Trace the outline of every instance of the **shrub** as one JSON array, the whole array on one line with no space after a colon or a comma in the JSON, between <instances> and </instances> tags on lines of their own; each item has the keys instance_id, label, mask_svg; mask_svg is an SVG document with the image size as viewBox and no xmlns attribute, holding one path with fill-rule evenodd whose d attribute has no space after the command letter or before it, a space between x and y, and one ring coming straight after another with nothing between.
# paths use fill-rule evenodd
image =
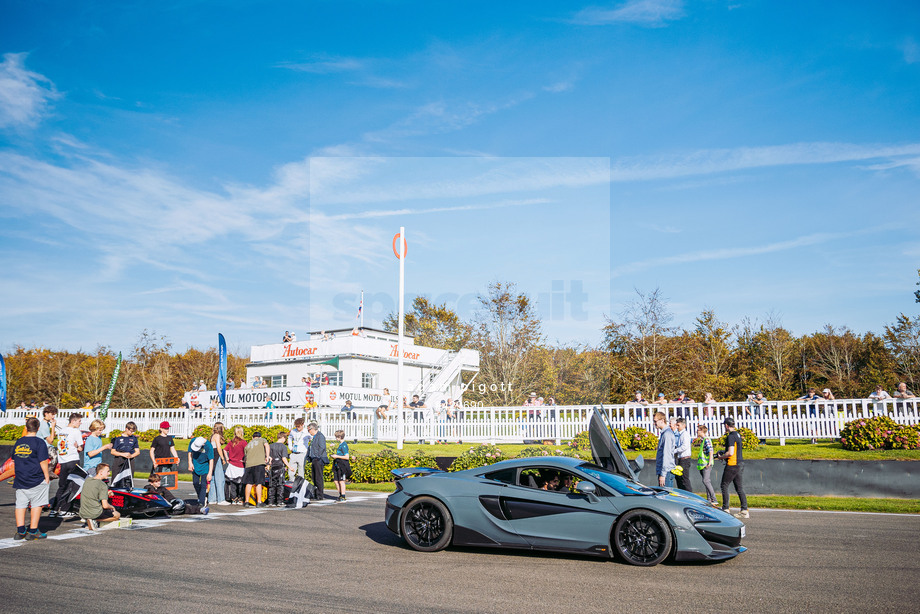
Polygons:
<instances>
[{"instance_id":1,"label":"shrub","mask_svg":"<svg viewBox=\"0 0 920 614\"><path fill-rule=\"evenodd\" d=\"M137 434L138 440L144 442L152 442L154 438L159 435L159 429L149 429L145 431L139 431Z\"/></svg>"},{"instance_id":2,"label":"shrub","mask_svg":"<svg viewBox=\"0 0 920 614\"><path fill-rule=\"evenodd\" d=\"M753 430L741 427L736 429L742 438L742 450L749 450L756 449L761 446L759 437ZM726 449L727 433L720 438L713 440L713 445L716 452L720 449Z\"/></svg>"},{"instance_id":3,"label":"shrub","mask_svg":"<svg viewBox=\"0 0 920 614\"><path fill-rule=\"evenodd\" d=\"M109 439L113 439L122 435L124 431L117 429L113 429L113 430L109 432L108 437Z\"/></svg>"},{"instance_id":4,"label":"shrub","mask_svg":"<svg viewBox=\"0 0 920 614\"><path fill-rule=\"evenodd\" d=\"M879 416L867 419L861 419L848 422L841 431L841 443L844 449L855 451L860 451L882 449L907 449L920 448L920 429L916 426L908 426L900 425L887 416Z\"/></svg>"},{"instance_id":5,"label":"shrub","mask_svg":"<svg viewBox=\"0 0 920 614\"><path fill-rule=\"evenodd\" d=\"M390 472L394 469L402 467L405 459L401 457L392 450L382 450L372 455L357 455L352 461L352 481L363 483L380 483L393 481L393 477ZM327 467L331 470L331 463Z\"/></svg>"},{"instance_id":6,"label":"shrub","mask_svg":"<svg viewBox=\"0 0 920 614\"><path fill-rule=\"evenodd\" d=\"M551 446L536 446L525 448L520 451L516 458L524 458L546 456L563 456L580 458L578 451L568 446L561 446L557 447Z\"/></svg>"},{"instance_id":7,"label":"shrub","mask_svg":"<svg viewBox=\"0 0 920 614\"><path fill-rule=\"evenodd\" d=\"M9 440L16 441L23 435L24 427L20 425L8 424L0 428L0 440Z\"/></svg>"},{"instance_id":8,"label":"shrub","mask_svg":"<svg viewBox=\"0 0 920 614\"><path fill-rule=\"evenodd\" d=\"M489 465L505 459L500 449L493 445L484 444L472 447L454 460L448 471L454 472Z\"/></svg>"},{"instance_id":9,"label":"shrub","mask_svg":"<svg viewBox=\"0 0 920 614\"><path fill-rule=\"evenodd\" d=\"M568 446L575 451L590 451L590 440L588 431L583 431L576 434L572 441L568 442Z\"/></svg>"},{"instance_id":10,"label":"shrub","mask_svg":"<svg viewBox=\"0 0 920 614\"><path fill-rule=\"evenodd\" d=\"M420 449L417 449L402 459L401 467L405 468L420 467L438 468L437 462L434 456L425 451Z\"/></svg>"},{"instance_id":11,"label":"shrub","mask_svg":"<svg viewBox=\"0 0 920 614\"><path fill-rule=\"evenodd\" d=\"M192 438L199 437L203 437L207 439L210 439L213 433L213 428L210 426L201 424L194 429L192 434Z\"/></svg>"},{"instance_id":12,"label":"shrub","mask_svg":"<svg viewBox=\"0 0 920 614\"><path fill-rule=\"evenodd\" d=\"M656 450L658 446L658 437L649 431L641 427L633 426L623 430L616 430L615 434L620 444L623 449L642 450Z\"/></svg>"}]
</instances>

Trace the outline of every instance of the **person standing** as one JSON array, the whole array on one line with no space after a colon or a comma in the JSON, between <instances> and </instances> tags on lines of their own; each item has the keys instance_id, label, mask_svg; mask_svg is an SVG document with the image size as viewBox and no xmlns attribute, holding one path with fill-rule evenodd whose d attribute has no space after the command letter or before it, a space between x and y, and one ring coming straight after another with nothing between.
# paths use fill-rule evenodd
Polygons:
<instances>
[{"instance_id":1,"label":"person standing","mask_svg":"<svg viewBox=\"0 0 920 614\"><path fill-rule=\"evenodd\" d=\"M308 444L307 440L309 436L304 429L305 420L302 416L294 420L294 427L290 433L288 439L288 445L290 449L290 458L288 468L288 477L293 481L299 475L305 479L306 473L305 464Z\"/></svg>"},{"instance_id":2,"label":"person standing","mask_svg":"<svg viewBox=\"0 0 920 614\"><path fill-rule=\"evenodd\" d=\"M345 430L338 430L333 434L339 443L335 453L331 455L333 460L333 480L338 492L337 502L345 502L346 480L351 478L350 456L348 444L345 440Z\"/></svg>"},{"instance_id":3,"label":"person standing","mask_svg":"<svg viewBox=\"0 0 920 614\"><path fill-rule=\"evenodd\" d=\"M674 483L674 475L671 471L675 466L674 460L675 440L675 433L669 428L667 416L664 413L659 411L654 416L654 421L655 425L661 432L656 457L656 474L658 477L659 486L666 487L673 487Z\"/></svg>"},{"instance_id":4,"label":"person standing","mask_svg":"<svg viewBox=\"0 0 920 614\"><path fill-rule=\"evenodd\" d=\"M111 443L103 445L101 437L106 425L100 420L96 419L91 422L90 427L90 435L85 442L83 467L89 477L95 475L96 468L102 461L102 454L104 450L109 450L113 447Z\"/></svg>"},{"instance_id":5,"label":"person standing","mask_svg":"<svg viewBox=\"0 0 920 614\"><path fill-rule=\"evenodd\" d=\"M26 419L25 435L16 441L13 450L13 461L15 472L13 487L16 493L15 512L14 512L17 529L14 540L33 540L47 538L46 534L37 530L43 506L47 505L50 485L49 462L50 458L47 441L37 436L41 421L34 417ZM28 530L26 526L26 508L31 508Z\"/></svg>"},{"instance_id":6,"label":"person standing","mask_svg":"<svg viewBox=\"0 0 920 614\"><path fill-rule=\"evenodd\" d=\"M37 435L39 438L45 440L50 449L53 445L54 439L56 435L56 416L58 412L58 408L53 405L47 405L42 410L43 416L43 420L40 425Z\"/></svg>"},{"instance_id":7,"label":"person standing","mask_svg":"<svg viewBox=\"0 0 920 614\"><path fill-rule=\"evenodd\" d=\"M234 436L232 440L225 445L224 450L228 463L225 477L227 484L226 498L234 504L238 504L242 502L241 484L244 476L245 464L245 448L247 443L244 437L244 429L241 425L234 427Z\"/></svg>"},{"instance_id":8,"label":"person standing","mask_svg":"<svg viewBox=\"0 0 920 614\"><path fill-rule=\"evenodd\" d=\"M707 501L714 506L718 504L711 480L711 474L714 463L713 447L711 439L708 435L708 427L702 425L697 428L699 446L698 461L697 465L700 472L704 488L705 488Z\"/></svg>"},{"instance_id":9,"label":"person standing","mask_svg":"<svg viewBox=\"0 0 920 614\"><path fill-rule=\"evenodd\" d=\"M224 449L226 442L224 435L224 425L220 422L216 422L213 428L210 442L214 451L214 467L212 485L213 487L209 496L209 500L219 505L229 505L226 499L226 490L224 466L227 461L227 455Z\"/></svg>"},{"instance_id":10,"label":"person standing","mask_svg":"<svg viewBox=\"0 0 920 614\"><path fill-rule=\"evenodd\" d=\"M261 431L254 431L252 440L245 447L245 468L243 482L245 486L244 507L250 506L250 497L254 485L256 496L256 507L265 507L265 503L262 501L263 497L265 477L265 469L270 457L269 444L261 435Z\"/></svg>"},{"instance_id":11,"label":"person standing","mask_svg":"<svg viewBox=\"0 0 920 614\"><path fill-rule=\"evenodd\" d=\"M677 488L693 493L690 477L692 455L690 435L686 427L686 422L684 417L678 417L676 420L675 447L675 463L682 468L682 472L676 478Z\"/></svg>"},{"instance_id":12,"label":"person standing","mask_svg":"<svg viewBox=\"0 0 920 614\"><path fill-rule=\"evenodd\" d=\"M281 507L284 505L284 475L286 466L290 470L289 457L289 452L286 443L287 433L283 431L279 431L277 441L269 445L270 459L270 466L269 487L267 499L268 506Z\"/></svg>"},{"instance_id":13,"label":"person standing","mask_svg":"<svg viewBox=\"0 0 920 614\"><path fill-rule=\"evenodd\" d=\"M152 440L151 446L149 451L154 471L161 467L172 467L171 463L164 463L158 464L158 459L174 458L178 460L178 454L175 447L173 437L169 435L170 423L167 421L162 421L159 426L159 435Z\"/></svg>"},{"instance_id":14,"label":"person standing","mask_svg":"<svg viewBox=\"0 0 920 614\"><path fill-rule=\"evenodd\" d=\"M735 516L739 518L750 518L747 501L742 482L743 468L742 438L735 428L734 418L726 417L723 423L727 432L726 449L716 457L727 462L721 480L722 510L730 514L729 485L733 484L740 500L741 510Z\"/></svg>"},{"instance_id":15,"label":"person standing","mask_svg":"<svg viewBox=\"0 0 920 614\"><path fill-rule=\"evenodd\" d=\"M77 412L70 414L68 426L59 429L58 453L58 461L60 465L59 484L52 509L48 517L56 517L71 518L77 515L69 511L71 499L75 496L77 486L68 478L79 462L81 452L83 448L83 440L80 428L82 421L83 415Z\"/></svg>"},{"instance_id":16,"label":"person standing","mask_svg":"<svg viewBox=\"0 0 920 614\"><path fill-rule=\"evenodd\" d=\"M122 488L129 489L133 488L133 465L131 461L139 455L140 451L138 439L135 434L137 425L132 421L127 423L122 434L112 440L112 447L110 452L113 457L112 469L113 479L112 488ZM123 478L118 477L127 471Z\"/></svg>"},{"instance_id":17,"label":"person standing","mask_svg":"<svg viewBox=\"0 0 920 614\"><path fill-rule=\"evenodd\" d=\"M314 484L314 500L324 500L324 468L329 462L326 444L325 436L319 431L318 426L315 422L311 422L307 428L307 430L311 438L307 456L312 468L312 476Z\"/></svg>"},{"instance_id":18,"label":"person standing","mask_svg":"<svg viewBox=\"0 0 920 614\"><path fill-rule=\"evenodd\" d=\"M206 510L208 495L208 491L211 484L214 468L214 450L210 441L203 437L196 437L190 443L188 450L188 463L192 473L194 487L198 497L199 504Z\"/></svg>"}]
</instances>

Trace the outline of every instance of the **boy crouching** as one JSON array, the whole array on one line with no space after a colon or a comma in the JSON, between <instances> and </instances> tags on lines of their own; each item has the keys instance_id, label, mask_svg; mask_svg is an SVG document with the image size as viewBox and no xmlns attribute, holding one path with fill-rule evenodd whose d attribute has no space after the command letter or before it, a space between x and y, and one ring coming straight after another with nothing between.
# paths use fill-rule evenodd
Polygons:
<instances>
[{"instance_id":1,"label":"boy crouching","mask_svg":"<svg viewBox=\"0 0 920 614\"><path fill-rule=\"evenodd\" d=\"M79 515L86 523L86 527L91 530L98 530L100 522L108 522L120 519L120 513L110 504L108 499L109 493L108 486L104 481L109 477L110 469L108 463L101 463L97 466L95 477L86 479L80 494L80 502Z\"/></svg>"}]
</instances>

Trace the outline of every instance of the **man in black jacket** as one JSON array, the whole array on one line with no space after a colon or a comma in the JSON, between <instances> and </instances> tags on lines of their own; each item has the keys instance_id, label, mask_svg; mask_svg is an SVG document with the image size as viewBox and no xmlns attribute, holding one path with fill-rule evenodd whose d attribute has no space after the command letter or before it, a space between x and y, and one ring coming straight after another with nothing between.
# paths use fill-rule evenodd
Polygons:
<instances>
[{"instance_id":1,"label":"man in black jacket","mask_svg":"<svg viewBox=\"0 0 920 614\"><path fill-rule=\"evenodd\" d=\"M308 434L312 437L307 452L307 457L311 464L313 481L315 489L312 499L319 500L324 500L324 466L329 463L326 447L326 441L324 435L319 431L318 426L315 422L311 422L307 428Z\"/></svg>"}]
</instances>

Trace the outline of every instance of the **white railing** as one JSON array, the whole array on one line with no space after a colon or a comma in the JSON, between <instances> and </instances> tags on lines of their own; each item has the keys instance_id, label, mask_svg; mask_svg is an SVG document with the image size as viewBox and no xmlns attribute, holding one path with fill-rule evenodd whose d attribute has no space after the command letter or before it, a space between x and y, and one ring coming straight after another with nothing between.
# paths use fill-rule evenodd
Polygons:
<instances>
[{"instance_id":1,"label":"white railing","mask_svg":"<svg viewBox=\"0 0 920 614\"><path fill-rule=\"evenodd\" d=\"M920 399L873 401L864 398L830 401L774 401L757 408L746 402L721 403L705 406L701 404L651 406L619 405L518 407L464 407L452 420L429 409L405 409L404 439L410 441L517 443L532 441L560 443L587 429L590 413L594 408L604 411L615 429L639 426L657 434L652 417L658 409L670 415L681 415L687 418L689 432L694 436L699 425L707 425L711 437L719 437L724 433L723 420L731 416L739 427L749 428L763 439L778 439L782 445L788 439L838 439L845 422L886 414L899 424L920 424ZM348 440L397 441L397 423L395 414L382 421L371 412L358 410L349 414L329 408L278 408L272 409L222 409L217 411L174 409L111 409L106 420L106 430L123 429L128 420L135 422L139 430L156 429L162 421L170 422L170 434L179 437L189 437L196 426L221 420L226 426L291 425L297 417L315 420L326 435L342 428ZM35 414L35 410L10 409L0 416L0 424L24 424L26 418ZM85 415L84 430L95 416L92 411L74 410ZM65 424L69 409L58 413L58 424Z\"/></svg>"}]
</instances>

